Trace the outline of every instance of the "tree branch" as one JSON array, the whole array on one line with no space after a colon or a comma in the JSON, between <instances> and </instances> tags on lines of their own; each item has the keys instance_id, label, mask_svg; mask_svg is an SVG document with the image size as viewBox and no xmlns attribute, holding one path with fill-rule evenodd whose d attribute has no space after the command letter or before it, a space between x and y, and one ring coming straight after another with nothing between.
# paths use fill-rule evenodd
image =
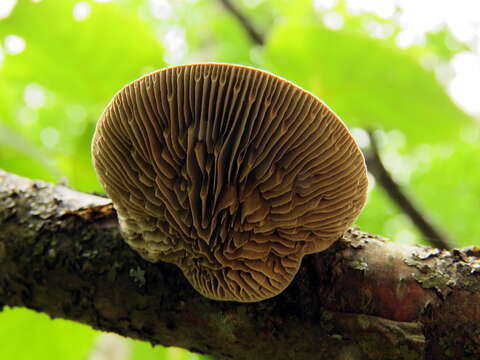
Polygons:
<instances>
[{"instance_id":1,"label":"tree branch","mask_svg":"<svg viewBox=\"0 0 480 360\"><path fill-rule=\"evenodd\" d=\"M393 179L388 171L383 164L380 156L376 139L373 133L369 130L370 145L370 151L365 155L368 170L375 178L379 184L385 191L392 200L412 221L424 236L427 241L434 246L443 249L451 249L455 247L453 242L445 232L432 222L425 213L421 211L419 207L414 202Z\"/></svg>"},{"instance_id":2,"label":"tree branch","mask_svg":"<svg viewBox=\"0 0 480 360\"><path fill-rule=\"evenodd\" d=\"M328 251L306 257L294 282L279 296L259 303L243 304L208 300L194 291L175 266L164 263L151 264L138 257L121 239L114 210L108 199L75 191L61 186L27 179L0 171L0 301L3 305L27 307L47 314L88 324L98 329L110 331L156 344L173 345L213 355L220 359L388 359L459 359L469 354L480 355L480 293L478 249L474 248L450 252L416 246L402 246L356 229L350 230Z\"/></svg>"},{"instance_id":3,"label":"tree branch","mask_svg":"<svg viewBox=\"0 0 480 360\"><path fill-rule=\"evenodd\" d=\"M261 46L263 46L265 42L264 37L261 33L257 31L255 27L248 17L243 14L230 0L219 0L226 9L228 11L233 15L244 29L254 44Z\"/></svg>"}]
</instances>

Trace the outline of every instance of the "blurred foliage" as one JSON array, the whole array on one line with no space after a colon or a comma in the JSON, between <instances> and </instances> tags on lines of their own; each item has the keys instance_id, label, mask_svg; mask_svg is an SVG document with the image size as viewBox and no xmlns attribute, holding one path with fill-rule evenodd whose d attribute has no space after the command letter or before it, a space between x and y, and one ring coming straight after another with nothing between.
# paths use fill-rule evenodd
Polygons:
<instances>
[{"instance_id":1,"label":"blurred foliage","mask_svg":"<svg viewBox=\"0 0 480 360\"><path fill-rule=\"evenodd\" d=\"M56 181L65 178L72 187L87 191L101 191L90 162L90 141L97 118L112 96L125 84L148 72L172 63L215 61L239 63L264 68L287 78L319 96L341 116L362 142L362 128L376 129L385 163L397 181L402 184L418 203L462 245L474 245L480 233L476 212L480 204L480 176L474 171L480 163L480 133L477 123L451 100L443 83L437 79L436 71L469 46L454 38L446 26L426 34L424 43L402 49L394 43L401 26L394 20L385 20L371 13L349 14L342 0L333 8L322 7L323 1L296 0L252 0L234 1L265 36L266 43L263 47L253 44L238 22L215 0L142 0L92 1L18 0L12 12L0 22L0 167L28 177ZM0 350L0 358L86 359L97 333L84 326L63 321L50 321L44 316L25 310L7 310L0 315L0 327L5 345ZM365 230L386 235L398 241L415 242L423 241L410 222L373 182L368 203L357 223ZM175 348L152 347L145 343L132 341L130 359L197 359L201 357ZM8 40L13 35L25 40L25 49L17 52L9 48ZM326 16L334 14L340 26L326 26ZM22 346L28 333L29 347Z\"/></svg>"},{"instance_id":2,"label":"blurred foliage","mask_svg":"<svg viewBox=\"0 0 480 360\"><path fill-rule=\"evenodd\" d=\"M207 357L198 355L197 354L189 353L182 349L173 347L165 348L160 346L152 347L149 343L137 341L133 343L132 352L132 357L128 360L157 360L161 359L170 360L198 360L207 359Z\"/></svg>"},{"instance_id":3,"label":"blurred foliage","mask_svg":"<svg viewBox=\"0 0 480 360\"><path fill-rule=\"evenodd\" d=\"M470 119L450 100L443 87L436 81L434 74L425 70L413 57L397 48L393 44L346 31L342 32L330 30L321 25L313 18L311 22L285 22L275 28L270 37L265 56L272 71L296 82L321 97L330 106L352 127L388 128L401 130L412 144L423 142L442 141L457 137L459 127L466 124ZM298 37L305 41L297 41Z\"/></svg>"},{"instance_id":4,"label":"blurred foliage","mask_svg":"<svg viewBox=\"0 0 480 360\"><path fill-rule=\"evenodd\" d=\"M117 5L89 2L90 16L84 21L75 21L72 14L76 1L66 0L62 1L46 1L35 3L28 1L19 2L10 16L0 22L0 38L12 34L19 36L26 41L25 51L14 56L5 56L0 84L5 91L0 108L1 123L24 140L11 145L2 151L0 161L9 170L51 180L58 179L59 174L67 176L71 185L80 189L100 191L91 166L88 145L97 118L103 108L115 92L125 84L145 73L165 65L163 58L163 48L155 36L150 26ZM53 161L49 168L44 168L43 163ZM26 98L30 92L30 103ZM33 165L36 172L30 172ZM44 160L38 163L39 157Z\"/></svg>"},{"instance_id":5,"label":"blurred foliage","mask_svg":"<svg viewBox=\"0 0 480 360\"><path fill-rule=\"evenodd\" d=\"M53 321L45 314L38 313L25 309L16 309L4 308L1 315L0 336L2 339L2 345L0 349L0 358L4 359L27 360L34 358L38 360L45 359L57 359L68 360L85 359L91 350L92 345L96 332L86 325L60 319Z\"/></svg>"}]
</instances>

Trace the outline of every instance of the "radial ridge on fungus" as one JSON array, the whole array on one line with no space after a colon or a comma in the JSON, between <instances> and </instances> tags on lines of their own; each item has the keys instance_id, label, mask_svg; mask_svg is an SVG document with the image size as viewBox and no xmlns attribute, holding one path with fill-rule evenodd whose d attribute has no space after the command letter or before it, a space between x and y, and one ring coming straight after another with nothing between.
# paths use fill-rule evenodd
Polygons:
<instances>
[{"instance_id":1,"label":"radial ridge on fungus","mask_svg":"<svg viewBox=\"0 0 480 360\"><path fill-rule=\"evenodd\" d=\"M93 161L100 181L115 205L123 235L128 244L147 260L171 262L179 266L193 287L208 298L246 302L259 301L277 295L287 287L295 276L304 255L324 250L345 232L358 215L365 202L367 185L365 162L359 148L341 120L315 96L290 82L267 72L244 66L208 63L169 67L145 76L128 85L115 95L98 122L92 145Z\"/></svg>"}]
</instances>

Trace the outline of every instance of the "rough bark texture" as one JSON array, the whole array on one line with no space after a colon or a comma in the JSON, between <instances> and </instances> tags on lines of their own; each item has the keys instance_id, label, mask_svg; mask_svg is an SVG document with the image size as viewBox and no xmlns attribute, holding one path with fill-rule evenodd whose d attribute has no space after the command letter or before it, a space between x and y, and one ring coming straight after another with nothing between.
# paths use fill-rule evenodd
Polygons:
<instances>
[{"instance_id":1,"label":"rough bark texture","mask_svg":"<svg viewBox=\"0 0 480 360\"><path fill-rule=\"evenodd\" d=\"M27 307L50 315L82 322L97 328L148 341L154 344L173 345L212 355L220 359L478 359L480 355L480 262L477 257L480 250L471 248L449 252L436 249L395 244L375 235L351 229L330 250L306 257L294 282L279 296L259 303L245 304L212 301L204 298L193 290L176 267L165 263L151 264L141 259L124 244L119 234L115 213L108 199L75 191L62 186L26 179L0 171L0 304Z\"/></svg>"}]
</instances>

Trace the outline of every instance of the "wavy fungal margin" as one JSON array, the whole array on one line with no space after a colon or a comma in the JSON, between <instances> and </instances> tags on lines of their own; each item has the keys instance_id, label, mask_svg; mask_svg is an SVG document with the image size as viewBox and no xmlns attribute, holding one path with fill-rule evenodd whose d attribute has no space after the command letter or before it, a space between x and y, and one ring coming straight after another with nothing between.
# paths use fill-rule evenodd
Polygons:
<instances>
[{"instance_id":1,"label":"wavy fungal margin","mask_svg":"<svg viewBox=\"0 0 480 360\"><path fill-rule=\"evenodd\" d=\"M100 181L116 207L123 235L128 244L147 260L171 262L179 266L190 283L203 295L212 299L251 302L273 297L285 289L293 279L304 255L325 250L354 222L365 202L367 185L365 162L359 148L341 120L315 96L293 84L272 74L252 68L225 64L194 64L166 68L132 82L115 95L98 122L92 145L93 161Z\"/></svg>"}]
</instances>

